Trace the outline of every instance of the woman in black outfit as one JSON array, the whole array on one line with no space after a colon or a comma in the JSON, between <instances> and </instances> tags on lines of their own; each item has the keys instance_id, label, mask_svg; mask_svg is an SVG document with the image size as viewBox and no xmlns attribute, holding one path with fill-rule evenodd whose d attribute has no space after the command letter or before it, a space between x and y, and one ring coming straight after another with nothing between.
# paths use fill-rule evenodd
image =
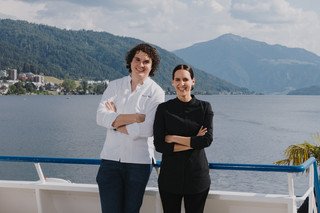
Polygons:
<instances>
[{"instance_id":1,"label":"woman in black outfit","mask_svg":"<svg viewBox=\"0 0 320 213\"><path fill-rule=\"evenodd\" d=\"M159 190L163 208L165 213L180 213L182 200L184 198L185 213L202 213L204 210L205 203L209 190L211 181L210 180L208 163L204 148L208 147L212 143L213 137L213 112L209 102L198 100L191 92L195 83L194 74L192 68L187 65L179 65L174 68L172 75L172 84L176 91L177 97L159 105L155 116L154 127L154 143L156 150L162 154L162 158L160 174L158 180Z\"/></svg>"}]
</instances>

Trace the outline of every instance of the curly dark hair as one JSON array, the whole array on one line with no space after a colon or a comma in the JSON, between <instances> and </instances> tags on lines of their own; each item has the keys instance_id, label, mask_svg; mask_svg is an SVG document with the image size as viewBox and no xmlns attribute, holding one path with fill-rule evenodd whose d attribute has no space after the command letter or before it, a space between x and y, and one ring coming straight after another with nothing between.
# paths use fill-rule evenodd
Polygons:
<instances>
[{"instance_id":1,"label":"curly dark hair","mask_svg":"<svg viewBox=\"0 0 320 213\"><path fill-rule=\"evenodd\" d=\"M150 45L146 43L141 43L134 47L127 53L126 58L126 67L129 71L130 74L132 72L131 67L131 63L134 57L137 52L141 51L145 53L149 56L152 61L152 66L149 76L154 76L154 74L158 67L160 62L160 57L156 49Z\"/></svg>"}]
</instances>

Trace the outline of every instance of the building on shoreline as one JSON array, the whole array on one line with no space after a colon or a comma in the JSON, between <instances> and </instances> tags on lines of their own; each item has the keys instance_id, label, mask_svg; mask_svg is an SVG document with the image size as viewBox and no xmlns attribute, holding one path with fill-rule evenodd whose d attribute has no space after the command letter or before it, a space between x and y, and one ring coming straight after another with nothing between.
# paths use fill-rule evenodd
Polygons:
<instances>
[{"instance_id":1,"label":"building on shoreline","mask_svg":"<svg viewBox=\"0 0 320 213\"><path fill-rule=\"evenodd\" d=\"M64 85L65 80L60 80L53 77L47 76L43 74L38 75L31 72L25 73L18 73L16 69L9 68L5 70L0 70L0 95L13 94L49 94L56 95L65 94L63 95L70 94L80 95L91 94L102 94L105 89L109 84L109 80L96 81L88 80L82 80L78 81L74 80L68 80L68 82L73 81L76 86L69 90L64 86L68 86L68 84ZM21 89L16 93L16 89Z\"/></svg>"}]
</instances>

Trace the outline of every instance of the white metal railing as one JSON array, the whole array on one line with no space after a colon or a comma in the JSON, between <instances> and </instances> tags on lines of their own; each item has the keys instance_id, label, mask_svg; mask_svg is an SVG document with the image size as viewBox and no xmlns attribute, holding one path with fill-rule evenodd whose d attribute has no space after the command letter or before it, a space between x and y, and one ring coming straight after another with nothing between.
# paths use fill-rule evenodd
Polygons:
<instances>
[{"instance_id":1,"label":"white metal railing","mask_svg":"<svg viewBox=\"0 0 320 213\"><path fill-rule=\"evenodd\" d=\"M288 195L293 199L292 211L288 212L296 212L296 201L302 201L309 197L308 212L313 213L318 212L317 206L320 206L320 195L317 165L316 159L312 157L302 164L297 166L272 165L266 164L267 165L259 164L237 164L215 163L209 163L209 168L215 170L232 170L245 171L268 172L278 172L287 173L288 177ZM100 159L71 158L60 158L38 157L12 156L0 156L0 161L19 162L33 162L36 168L39 178L42 183L46 183L46 179L41 168L40 163L46 163L79 164L100 165ZM307 172L305 171L308 170L309 179L308 188L304 195L300 197L295 197L293 175L295 173ZM160 161L155 164L156 169L160 167Z\"/></svg>"}]
</instances>

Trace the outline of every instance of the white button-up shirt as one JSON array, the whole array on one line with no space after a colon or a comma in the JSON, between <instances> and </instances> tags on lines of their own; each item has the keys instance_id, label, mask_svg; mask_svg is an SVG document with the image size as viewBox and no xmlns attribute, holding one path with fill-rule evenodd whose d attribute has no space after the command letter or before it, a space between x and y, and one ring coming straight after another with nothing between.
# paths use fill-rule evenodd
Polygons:
<instances>
[{"instance_id":1,"label":"white button-up shirt","mask_svg":"<svg viewBox=\"0 0 320 213\"><path fill-rule=\"evenodd\" d=\"M156 110L158 105L163 102L165 98L165 94L161 87L150 78L147 78L142 85L138 85L135 91L131 91L131 76L127 76L110 82L103 95L97 110L96 120L97 124L106 128L106 138L100 157L103 159L118 161L128 163L149 164L154 157L154 149L152 137L153 135L153 124ZM113 130L112 124L119 114L131 114L133 113L138 113L146 115L144 122L130 124L126 126L129 135ZM106 101L113 101L116 107L116 112L108 110L105 105Z\"/></svg>"}]
</instances>

